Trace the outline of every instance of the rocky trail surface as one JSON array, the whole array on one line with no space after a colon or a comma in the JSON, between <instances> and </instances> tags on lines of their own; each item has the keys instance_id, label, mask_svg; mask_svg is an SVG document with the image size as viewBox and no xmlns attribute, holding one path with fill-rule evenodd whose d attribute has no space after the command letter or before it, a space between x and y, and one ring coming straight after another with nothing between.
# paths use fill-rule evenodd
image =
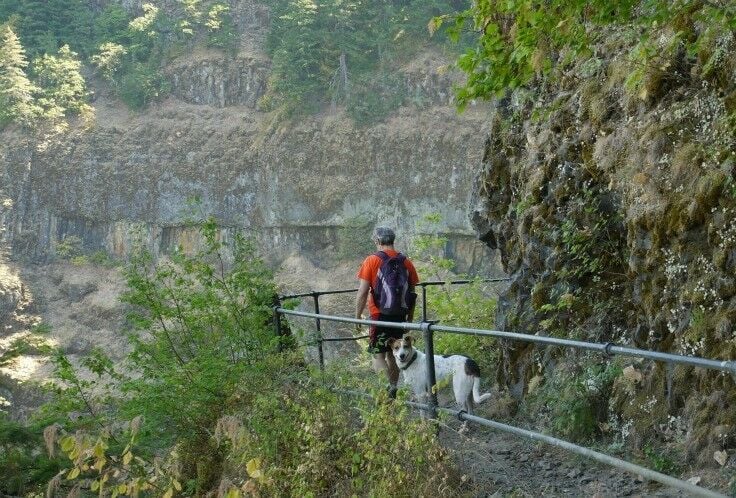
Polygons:
<instances>
[{"instance_id":1,"label":"rocky trail surface","mask_svg":"<svg viewBox=\"0 0 736 498\"><path fill-rule=\"evenodd\" d=\"M458 466L474 488L477 497L504 497L573 496L602 498L607 497L673 497L690 496L684 492L663 486L658 483L645 481L634 475L572 454L548 445L529 441L512 435L486 428L474 426L463 429L459 420L451 419L442 424L439 437L445 447L452 450ZM700 482L712 487L714 476L706 476Z\"/></svg>"}]
</instances>

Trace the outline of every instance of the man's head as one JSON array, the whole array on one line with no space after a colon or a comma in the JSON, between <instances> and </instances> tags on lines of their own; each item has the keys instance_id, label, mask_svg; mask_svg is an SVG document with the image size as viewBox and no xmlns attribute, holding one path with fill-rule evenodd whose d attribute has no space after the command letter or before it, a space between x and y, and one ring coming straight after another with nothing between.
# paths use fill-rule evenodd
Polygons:
<instances>
[{"instance_id":1,"label":"man's head","mask_svg":"<svg viewBox=\"0 0 736 498\"><path fill-rule=\"evenodd\" d=\"M395 239L395 235L394 231L390 228L383 226L379 226L374 229L372 236L372 241L378 245L387 246L393 246Z\"/></svg>"}]
</instances>

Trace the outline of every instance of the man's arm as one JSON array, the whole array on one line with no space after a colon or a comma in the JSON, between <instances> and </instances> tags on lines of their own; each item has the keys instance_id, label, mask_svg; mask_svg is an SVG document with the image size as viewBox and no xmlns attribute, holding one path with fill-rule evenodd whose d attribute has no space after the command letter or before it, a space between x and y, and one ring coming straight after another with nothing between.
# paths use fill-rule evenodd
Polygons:
<instances>
[{"instance_id":1,"label":"man's arm","mask_svg":"<svg viewBox=\"0 0 736 498\"><path fill-rule=\"evenodd\" d=\"M359 288L357 292L356 299L356 309L355 318L360 319L365 308L367 301L370 285L368 281L359 278Z\"/></svg>"}]
</instances>

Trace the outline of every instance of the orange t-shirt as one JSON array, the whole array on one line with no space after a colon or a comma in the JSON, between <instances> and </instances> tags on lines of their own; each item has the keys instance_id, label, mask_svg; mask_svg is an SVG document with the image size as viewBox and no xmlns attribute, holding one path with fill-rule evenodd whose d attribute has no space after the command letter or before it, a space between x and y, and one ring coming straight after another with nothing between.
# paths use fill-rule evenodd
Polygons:
<instances>
[{"instance_id":1,"label":"orange t-shirt","mask_svg":"<svg viewBox=\"0 0 736 498\"><path fill-rule=\"evenodd\" d=\"M375 286L378 272L382 263L382 259L375 254L370 254L364 261L357 274L357 278L369 282L372 290ZM404 264L408 271L408 280L410 286L416 286L419 282L419 278L413 263L406 257ZM380 314L379 308L374 304L372 291L368 298L368 306L371 317L374 317ZM397 255L398 251L387 249L383 251L391 258Z\"/></svg>"}]
</instances>

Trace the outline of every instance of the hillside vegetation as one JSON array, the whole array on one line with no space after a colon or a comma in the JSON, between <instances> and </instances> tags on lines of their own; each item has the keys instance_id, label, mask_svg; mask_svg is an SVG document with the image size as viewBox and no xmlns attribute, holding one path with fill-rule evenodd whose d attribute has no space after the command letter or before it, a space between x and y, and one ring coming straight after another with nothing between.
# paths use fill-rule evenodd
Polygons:
<instances>
[{"instance_id":1,"label":"hillside vegetation","mask_svg":"<svg viewBox=\"0 0 736 498\"><path fill-rule=\"evenodd\" d=\"M736 359L736 289L733 276L736 260L732 222L736 201L736 59L734 2L481 2L455 20L481 30L477 49L462 56L458 63L469 75L468 83L458 94L459 103L501 95L474 192L474 224L482 240L499 249L506 271L514 277L510 289L499 301L497 326L509 330L525 330L547 335L626 344L642 348L727 360ZM613 361L518 345L503 348L498 378L529 412L551 428L581 439L607 435L653 464L681 470L691 462L721 469L728 480L733 477L724 455L732 455L736 442L736 391L732 376L705 370L620 359Z\"/></svg>"},{"instance_id":2,"label":"hillside vegetation","mask_svg":"<svg viewBox=\"0 0 736 498\"><path fill-rule=\"evenodd\" d=\"M77 114L88 104L89 96L81 70L82 63L91 67L129 107L139 109L166 96L171 84L162 72L166 65L195 47L212 47L232 56L239 51L239 35L230 3L216 1L185 0L143 3L140 9L127 10L117 2L101 4L84 0L41 2L3 0L0 4L1 47L3 55L0 84L5 104L0 126L13 121L26 125ZM433 16L465 6L463 2L451 2L447 0L392 2L344 1L340 0L295 2L272 0L267 2L270 18L265 48L272 65L267 94L260 105L263 110L279 110L287 115L315 113L328 105L346 106L351 116L361 123L385 116L405 102L394 73L397 65L428 44L427 22ZM42 73L50 63L66 65L58 77L51 80Z\"/></svg>"}]
</instances>

